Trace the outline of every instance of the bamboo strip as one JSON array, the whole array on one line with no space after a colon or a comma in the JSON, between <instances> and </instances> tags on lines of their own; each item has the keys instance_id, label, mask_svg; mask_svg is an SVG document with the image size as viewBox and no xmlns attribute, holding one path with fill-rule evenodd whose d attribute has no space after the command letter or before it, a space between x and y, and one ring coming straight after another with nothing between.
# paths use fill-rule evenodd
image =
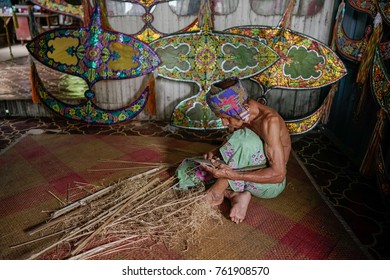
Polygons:
<instances>
[{"instance_id":1,"label":"bamboo strip","mask_svg":"<svg viewBox=\"0 0 390 280\"><path fill-rule=\"evenodd\" d=\"M170 165L169 163L157 162L147 162L133 161L119 160L103 159L98 160L101 162L122 163L134 164L149 165Z\"/></svg>"},{"instance_id":2,"label":"bamboo strip","mask_svg":"<svg viewBox=\"0 0 390 280\"><path fill-rule=\"evenodd\" d=\"M16 248L33 243L48 238L55 236L64 232L66 230L62 230L62 231L57 232L46 235L38 238L21 243L9 246L11 247L9 248Z\"/></svg>"},{"instance_id":3,"label":"bamboo strip","mask_svg":"<svg viewBox=\"0 0 390 280\"><path fill-rule=\"evenodd\" d=\"M52 192L50 191L47 192L55 198L55 199L59 201L61 205L65 205L67 204L56 195Z\"/></svg>"},{"instance_id":4,"label":"bamboo strip","mask_svg":"<svg viewBox=\"0 0 390 280\"><path fill-rule=\"evenodd\" d=\"M139 235L134 235L127 237L111 242L93 248L80 254L70 257L69 260L75 260L84 259L92 256L95 255L101 251L121 243L127 240L139 237ZM145 239L140 239L143 241L147 239L148 238L143 238ZM136 240L135 243L140 241L141 240ZM128 246L129 244L130 243L125 244Z\"/></svg>"},{"instance_id":5,"label":"bamboo strip","mask_svg":"<svg viewBox=\"0 0 390 280\"><path fill-rule=\"evenodd\" d=\"M33 235L41 231L53 226L53 225L58 223L64 220L62 219L58 219L51 221L47 221L43 223L38 225L39 226L34 226L34 227L27 230L27 232L29 235Z\"/></svg>"},{"instance_id":6,"label":"bamboo strip","mask_svg":"<svg viewBox=\"0 0 390 280\"><path fill-rule=\"evenodd\" d=\"M68 238L70 239L64 238L62 238L62 239L54 243L40 251L30 256L28 259L32 260L35 259L44 253L54 248L64 242L65 242L72 239Z\"/></svg>"},{"instance_id":7,"label":"bamboo strip","mask_svg":"<svg viewBox=\"0 0 390 280\"><path fill-rule=\"evenodd\" d=\"M165 219L180 211L189 206L200 200L202 197L195 199L194 201L192 197L185 200L179 200L174 203L172 203L160 206L153 209L152 211L158 210L164 208L185 202L193 200L190 204L183 206L179 208L173 212L166 216L162 219L160 219L160 221ZM147 214L150 214L151 211L145 211L129 218L120 221L121 224L122 223L127 222L135 219ZM117 223L113 225L116 225L120 223L118 223Z\"/></svg>"},{"instance_id":8,"label":"bamboo strip","mask_svg":"<svg viewBox=\"0 0 390 280\"><path fill-rule=\"evenodd\" d=\"M136 167L129 167L113 168L97 169L89 169L88 172L94 172L111 171L128 170L132 170L136 169L145 168L145 166L138 166ZM156 166L158 165L153 165Z\"/></svg>"},{"instance_id":9,"label":"bamboo strip","mask_svg":"<svg viewBox=\"0 0 390 280\"><path fill-rule=\"evenodd\" d=\"M138 179L162 170L164 169L162 167L158 167L144 172L140 174L131 177L123 181L111 186L105 188L93 194L73 203L55 212L51 215L51 219L53 219L58 217L78 207L86 204L106 194L121 185L129 181Z\"/></svg>"},{"instance_id":10,"label":"bamboo strip","mask_svg":"<svg viewBox=\"0 0 390 280\"><path fill-rule=\"evenodd\" d=\"M54 226L55 225L61 222L63 222L70 218L63 215L52 219L50 219L35 226L30 228L26 231L29 235L33 235L39 232ZM83 209L81 208L77 208L77 209L70 210L73 211L73 216L75 216L79 213L83 211ZM80 215L78 216L82 215L83 214L79 214Z\"/></svg>"},{"instance_id":11,"label":"bamboo strip","mask_svg":"<svg viewBox=\"0 0 390 280\"><path fill-rule=\"evenodd\" d=\"M90 258L94 257L96 258L97 256L106 255L114 253L117 253L121 251L128 250L130 249L125 247L129 247L127 246L132 245L134 246L134 244L140 243L149 239L149 237L145 237L145 238L138 240L132 242L128 244L124 244L120 246L114 247L116 248L111 248L111 250L106 251L102 251L89 257Z\"/></svg>"}]
</instances>

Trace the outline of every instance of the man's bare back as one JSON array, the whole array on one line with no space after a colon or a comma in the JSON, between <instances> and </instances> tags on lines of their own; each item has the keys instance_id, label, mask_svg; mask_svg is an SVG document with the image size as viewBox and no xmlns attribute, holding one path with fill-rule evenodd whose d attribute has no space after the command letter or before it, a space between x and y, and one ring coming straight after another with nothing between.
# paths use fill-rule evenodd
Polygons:
<instances>
[{"instance_id":1,"label":"man's bare back","mask_svg":"<svg viewBox=\"0 0 390 280\"><path fill-rule=\"evenodd\" d=\"M256 112L258 114L253 119L247 126L249 128L257 134L265 143L267 146L267 140L269 137L268 131L268 127L273 124L268 123L272 118L276 118L278 122L279 132L279 138L283 147L285 160L286 165L291 151L291 141L289 132L286 126L284 121L278 113L269 107L265 106L260 103L253 100L249 100L248 105L253 114Z\"/></svg>"}]
</instances>

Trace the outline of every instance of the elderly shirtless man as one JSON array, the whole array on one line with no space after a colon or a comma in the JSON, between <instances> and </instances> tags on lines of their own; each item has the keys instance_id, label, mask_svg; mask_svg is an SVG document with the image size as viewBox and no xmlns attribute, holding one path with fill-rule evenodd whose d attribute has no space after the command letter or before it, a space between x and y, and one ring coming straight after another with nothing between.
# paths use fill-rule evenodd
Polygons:
<instances>
[{"instance_id":1,"label":"elderly shirtless man","mask_svg":"<svg viewBox=\"0 0 390 280\"><path fill-rule=\"evenodd\" d=\"M212 165L200 164L200 168L206 173L194 172L192 178L196 176L206 180L212 177L216 180L207 191L206 201L214 206L220 205L226 197L231 201L230 219L237 224L243 221L252 195L262 198L273 198L279 195L284 189L286 181L286 167L291 148L290 136L284 121L278 113L270 108L256 101L249 98L244 88L238 79L230 78L212 85L210 90L206 95L206 101L211 109L222 121L223 125L228 127L234 131L222 146L204 155L205 159L211 160Z\"/></svg>"}]
</instances>

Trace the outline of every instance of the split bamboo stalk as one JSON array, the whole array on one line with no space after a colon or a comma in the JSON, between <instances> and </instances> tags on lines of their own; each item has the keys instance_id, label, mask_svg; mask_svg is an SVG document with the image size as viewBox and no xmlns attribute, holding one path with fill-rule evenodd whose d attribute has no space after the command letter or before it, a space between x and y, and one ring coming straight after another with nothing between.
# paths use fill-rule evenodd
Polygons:
<instances>
[{"instance_id":1,"label":"split bamboo stalk","mask_svg":"<svg viewBox=\"0 0 390 280\"><path fill-rule=\"evenodd\" d=\"M58 217L78 207L86 204L106 194L121 185L129 181L135 180L162 170L164 169L163 167L159 167L144 172L140 174L131 177L122 182L120 182L114 185L105 188L93 194L73 203L55 212L51 215L51 219L57 218Z\"/></svg>"},{"instance_id":2,"label":"split bamboo stalk","mask_svg":"<svg viewBox=\"0 0 390 280\"><path fill-rule=\"evenodd\" d=\"M146 167L144 166L132 166L134 167L129 167L113 168L108 168L94 169L90 169L87 171L92 172L96 172L109 171L113 171L128 170L143 169ZM158 166L157 164L153 166Z\"/></svg>"},{"instance_id":3,"label":"split bamboo stalk","mask_svg":"<svg viewBox=\"0 0 390 280\"><path fill-rule=\"evenodd\" d=\"M31 228L26 231L29 235L33 235L41 231L49 228L52 227L57 224L64 221L65 220L69 218L65 216L60 216L53 219L51 219L40 224ZM78 210L80 211L83 209L79 208ZM76 213L78 212L73 212Z\"/></svg>"}]
</instances>

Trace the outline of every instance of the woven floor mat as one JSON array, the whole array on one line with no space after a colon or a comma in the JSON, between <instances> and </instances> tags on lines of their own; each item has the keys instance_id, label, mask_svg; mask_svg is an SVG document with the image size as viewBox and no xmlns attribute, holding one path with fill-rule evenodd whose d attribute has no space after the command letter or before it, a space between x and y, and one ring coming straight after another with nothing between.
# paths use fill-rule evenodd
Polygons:
<instances>
[{"instance_id":1,"label":"woven floor mat","mask_svg":"<svg viewBox=\"0 0 390 280\"><path fill-rule=\"evenodd\" d=\"M208 144L163 137L146 137L114 135L79 135L44 134L40 135L27 135L3 152L0 157L0 259L25 259L55 240L56 236L36 241L38 236L29 236L25 230L44 221L49 217L47 211L60 208L60 202L69 199L69 186L79 182L106 186L142 171L127 169L129 161L178 163L184 158L196 155L201 155L215 146ZM230 207L227 201L219 208L224 217L221 223L208 225L199 239L192 241L190 235L184 248L169 249L163 244L146 241L135 248L103 257L105 259L250 259L367 259L366 255L320 196L295 157L291 156L288 166L287 188L278 198L268 200L252 198L248 209L247 216L242 224L237 225L227 219ZM29 244L23 244L31 240L36 240ZM57 258L52 254L49 258Z\"/></svg>"}]
</instances>

